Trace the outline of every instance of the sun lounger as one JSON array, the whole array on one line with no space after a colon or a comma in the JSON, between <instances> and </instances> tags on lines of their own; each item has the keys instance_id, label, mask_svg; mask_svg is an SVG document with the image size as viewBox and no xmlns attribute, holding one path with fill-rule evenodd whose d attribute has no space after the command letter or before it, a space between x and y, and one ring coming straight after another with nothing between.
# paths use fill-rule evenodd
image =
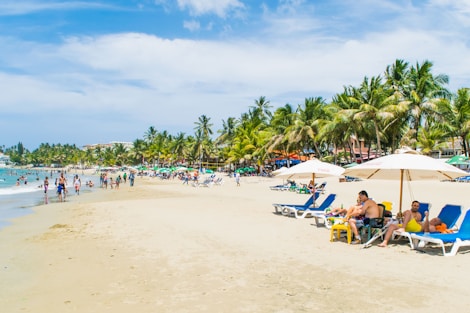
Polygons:
<instances>
[{"instance_id":1,"label":"sun lounger","mask_svg":"<svg viewBox=\"0 0 470 313\"><path fill-rule=\"evenodd\" d=\"M322 212L331 205L334 201L336 197L336 194L330 194L324 200L318 207L313 207L305 209L300 209L295 207L289 206L283 206L282 213L284 215L288 216L292 216L296 218L301 218L314 217L313 213L318 212Z\"/></svg>"},{"instance_id":2,"label":"sun lounger","mask_svg":"<svg viewBox=\"0 0 470 313\"><path fill-rule=\"evenodd\" d=\"M292 207L302 209L306 209L310 207L313 207L315 200L320 196L320 192L316 192L315 194L311 195L308 199L303 205L301 204L284 204L274 203L273 205L276 213L280 214L282 213L284 209L282 208L287 207Z\"/></svg>"},{"instance_id":3,"label":"sun lounger","mask_svg":"<svg viewBox=\"0 0 470 313\"><path fill-rule=\"evenodd\" d=\"M461 247L470 246L470 210L467 211L464 218L459 228L458 232L446 234L437 233L423 234L416 234L412 233L411 236L415 248L419 246L418 242L422 242L423 244L432 243L436 244L441 247L444 256L455 256ZM447 252L445 246L447 244L451 244L451 248L449 252Z\"/></svg>"},{"instance_id":4,"label":"sun lounger","mask_svg":"<svg viewBox=\"0 0 470 313\"><path fill-rule=\"evenodd\" d=\"M461 206L459 205L446 204L441 210L438 216L446 225L449 229L455 226L456 223L461 214ZM407 232L394 231L392 238L399 236L406 237L408 240L412 249L414 249L414 246L411 235L413 233ZM421 235L425 233L422 232L413 234ZM421 205L420 208L421 210Z\"/></svg>"}]
</instances>

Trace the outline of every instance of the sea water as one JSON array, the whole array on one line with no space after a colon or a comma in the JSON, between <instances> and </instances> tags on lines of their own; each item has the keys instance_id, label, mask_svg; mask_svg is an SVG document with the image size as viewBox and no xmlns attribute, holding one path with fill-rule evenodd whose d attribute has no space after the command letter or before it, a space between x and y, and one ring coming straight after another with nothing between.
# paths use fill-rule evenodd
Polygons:
<instances>
[{"instance_id":1,"label":"sea water","mask_svg":"<svg viewBox=\"0 0 470 313\"><path fill-rule=\"evenodd\" d=\"M16 169L17 168L0 168L0 229L10 224L12 219L31 213L34 206L46 204L52 202L57 202L57 196L55 184L55 180L60 176L60 171L56 170ZM68 195L73 194L73 178L76 174L74 169L69 173L65 172L69 191ZM82 184L81 192L86 192L88 188L85 186L85 182L91 180L97 186L97 177L89 177L79 174ZM47 195L44 193L43 182L47 175L49 182L49 189Z\"/></svg>"}]
</instances>

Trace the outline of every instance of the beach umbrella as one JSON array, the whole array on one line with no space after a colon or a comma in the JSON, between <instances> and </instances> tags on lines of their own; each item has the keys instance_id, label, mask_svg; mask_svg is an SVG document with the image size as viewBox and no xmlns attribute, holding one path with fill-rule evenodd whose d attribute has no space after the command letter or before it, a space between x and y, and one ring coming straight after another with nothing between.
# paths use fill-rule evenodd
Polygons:
<instances>
[{"instance_id":1,"label":"beach umbrella","mask_svg":"<svg viewBox=\"0 0 470 313\"><path fill-rule=\"evenodd\" d=\"M458 155L454 156L445 162L448 164L455 165L468 165L470 164L468 160L469 158L463 155Z\"/></svg>"},{"instance_id":2,"label":"beach umbrella","mask_svg":"<svg viewBox=\"0 0 470 313\"><path fill-rule=\"evenodd\" d=\"M340 176L345 171L342 167L329 163L321 161L317 159L313 159L305 162L300 163L289 168L276 175L276 177L291 179L295 178L298 179L306 178L308 179L312 179L314 185L315 183L315 178L321 177L334 176Z\"/></svg>"},{"instance_id":3,"label":"beach umbrella","mask_svg":"<svg viewBox=\"0 0 470 313\"><path fill-rule=\"evenodd\" d=\"M444 162L427 156L410 153L401 153L397 154L393 154L377 158L345 170L344 175L366 179L400 180L399 215L402 213L403 180L411 181L422 180L451 180L463 176L468 175L466 172Z\"/></svg>"},{"instance_id":4,"label":"beach umbrella","mask_svg":"<svg viewBox=\"0 0 470 313\"><path fill-rule=\"evenodd\" d=\"M347 164L342 167L345 168L345 169L353 167L358 165L358 163L354 162L353 163Z\"/></svg>"},{"instance_id":5,"label":"beach umbrella","mask_svg":"<svg viewBox=\"0 0 470 313\"><path fill-rule=\"evenodd\" d=\"M281 174L283 172L288 169L288 168L284 166L272 172L272 174L276 176L277 175Z\"/></svg>"},{"instance_id":6,"label":"beach umbrella","mask_svg":"<svg viewBox=\"0 0 470 313\"><path fill-rule=\"evenodd\" d=\"M176 168L175 171L179 172L183 172L188 170L188 168L183 166L180 166Z\"/></svg>"}]
</instances>

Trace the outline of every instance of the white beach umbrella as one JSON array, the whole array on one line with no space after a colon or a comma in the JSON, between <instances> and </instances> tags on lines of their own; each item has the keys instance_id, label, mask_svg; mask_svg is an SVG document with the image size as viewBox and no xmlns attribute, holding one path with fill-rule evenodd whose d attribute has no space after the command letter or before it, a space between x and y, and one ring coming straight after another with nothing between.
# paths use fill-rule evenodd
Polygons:
<instances>
[{"instance_id":1,"label":"white beach umbrella","mask_svg":"<svg viewBox=\"0 0 470 313\"><path fill-rule=\"evenodd\" d=\"M313 159L302 163L300 163L285 170L280 173L276 177L292 179L293 178L301 179L304 178L312 179L315 184L315 177L340 176L345 171L342 167L329 163L321 161L317 159Z\"/></svg>"},{"instance_id":2,"label":"white beach umbrella","mask_svg":"<svg viewBox=\"0 0 470 313\"><path fill-rule=\"evenodd\" d=\"M275 176L280 174L284 171L288 169L288 168L284 166L272 172L273 176L274 174Z\"/></svg>"},{"instance_id":3,"label":"white beach umbrella","mask_svg":"<svg viewBox=\"0 0 470 313\"><path fill-rule=\"evenodd\" d=\"M430 157L422 155L409 153L402 153L398 154L392 154L372 160L348 169L344 173L344 175L366 179L400 180L399 215L402 211L402 204L403 182L405 180L409 181L424 180L449 180L468 175L466 172L446 163Z\"/></svg>"}]
</instances>

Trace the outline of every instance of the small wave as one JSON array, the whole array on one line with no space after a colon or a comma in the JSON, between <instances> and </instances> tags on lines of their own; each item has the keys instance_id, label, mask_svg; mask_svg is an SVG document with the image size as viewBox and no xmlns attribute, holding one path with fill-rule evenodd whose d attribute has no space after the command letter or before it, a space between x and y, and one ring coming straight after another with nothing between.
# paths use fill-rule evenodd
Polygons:
<instances>
[{"instance_id":1,"label":"small wave","mask_svg":"<svg viewBox=\"0 0 470 313\"><path fill-rule=\"evenodd\" d=\"M0 195L8 195L15 194L28 193L35 192L43 190L43 189L38 187L36 184L36 186L30 185L32 186L17 186L4 188L0 188Z\"/></svg>"}]
</instances>

